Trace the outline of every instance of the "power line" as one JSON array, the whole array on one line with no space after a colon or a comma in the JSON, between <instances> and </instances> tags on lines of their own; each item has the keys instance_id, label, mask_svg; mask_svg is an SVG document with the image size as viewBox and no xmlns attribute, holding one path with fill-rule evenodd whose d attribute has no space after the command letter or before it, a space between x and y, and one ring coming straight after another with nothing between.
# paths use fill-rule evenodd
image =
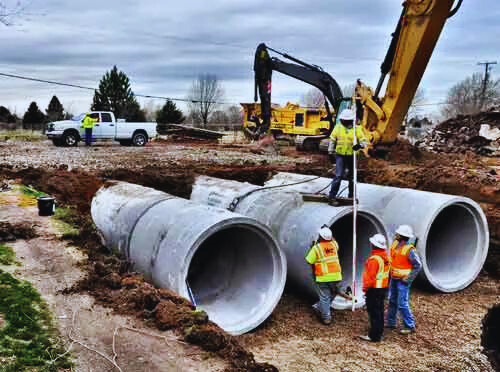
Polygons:
<instances>
[{"instance_id":1,"label":"power line","mask_svg":"<svg viewBox=\"0 0 500 372\"><path fill-rule=\"evenodd\" d=\"M0 76L25 80L32 81L60 86L64 86L87 90L98 91L98 89L90 87L74 84L54 81L24 76L5 73L0 72ZM236 105L235 103L227 102L207 101L203 101L184 98L176 98L160 96L132 93L134 96L139 97L157 99L161 99L173 101L178 101L190 103L201 103L199 102L227 105Z\"/></svg>"}]
</instances>

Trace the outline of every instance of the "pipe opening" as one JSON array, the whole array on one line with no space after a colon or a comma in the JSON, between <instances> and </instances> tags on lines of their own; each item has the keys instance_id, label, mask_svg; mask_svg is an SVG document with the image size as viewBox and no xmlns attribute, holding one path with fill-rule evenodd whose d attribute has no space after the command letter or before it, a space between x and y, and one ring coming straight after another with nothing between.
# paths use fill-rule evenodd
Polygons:
<instances>
[{"instance_id":1,"label":"pipe opening","mask_svg":"<svg viewBox=\"0 0 500 372\"><path fill-rule=\"evenodd\" d=\"M477 218L465 204L455 203L442 209L432 222L426 239L425 256L426 273L429 280L435 287L444 291L461 289L472 281L480 270L483 264L480 253L482 244L478 227Z\"/></svg>"},{"instance_id":2,"label":"pipe opening","mask_svg":"<svg viewBox=\"0 0 500 372\"><path fill-rule=\"evenodd\" d=\"M259 324L264 310L269 309L268 302L276 297L275 292L279 289L276 283L281 274L281 265L275 266L275 245L269 237L251 226L234 225L216 232L201 243L192 258L189 266L187 280L196 304L207 312L212 320L228 332L238 329L239 334L248 330L241 330L241 324L249 324L249 329L254 328L253 319Z\"/></svg>"},{"instance_id":3,"label":"pipe opening","mask_svg":"<svg viewBox=\"0 0 500 372\"><path fill-rule=\"evenodd\" d=\"M333 234L339 245L339 258L341 265L343 279L340 286L344 291L348 287L352 287L352 267L353 259L352 255L353 245L353 215L350 213L336 220L331 227ZM368 216L360 212L357 219L357 236L356 243L357 247L356 262L356 281L357 285L356 292L356 296L361 306L363 301L361 287L363 270L365 261L369 256L371 252L368 239L373 235L380 232L377 224ZM353 304L337 295L333 304L336 309L349 308Z\"/></svg>"}]
</instances>

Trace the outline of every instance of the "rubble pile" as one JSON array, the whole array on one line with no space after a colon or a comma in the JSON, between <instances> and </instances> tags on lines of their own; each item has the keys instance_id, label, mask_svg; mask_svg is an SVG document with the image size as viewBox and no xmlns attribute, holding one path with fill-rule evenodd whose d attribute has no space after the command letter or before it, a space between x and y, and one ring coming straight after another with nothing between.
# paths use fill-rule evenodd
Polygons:
<instances>
[{"instance_id":1,"label":"rubble pile","mask_svg":"<svg viewBox=\"0 0 500 372\"><path fill-rule=\"evenodd\" d=\"M500 156L500 107L486 112L482 112L474 115L461 115L438 124L418 145L430 151L452 153L464 153L471 151L481 155Z\"/></svg>"}]
</instances>

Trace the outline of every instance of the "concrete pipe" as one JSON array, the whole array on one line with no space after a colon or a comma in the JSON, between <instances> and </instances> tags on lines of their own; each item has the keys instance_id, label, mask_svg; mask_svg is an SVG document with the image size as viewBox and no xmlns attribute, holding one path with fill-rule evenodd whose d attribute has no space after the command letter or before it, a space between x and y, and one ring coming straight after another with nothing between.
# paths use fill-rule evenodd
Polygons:
<instances>
[{"instance_id":1,"label":"concrete pipe","mask_svg":"<svg viewBox=\"0 0 500 372\"><path fill-rule=\"evenodd\" d=\"M111 182L102 187L93 199L91 211L94 221L109 249L122 251L132 263L134 268L159 287L169 288L185 298L189 298L209 314L210 319L232 334L242 334L255 328L269 316L281 297L286 278L286 259L268 228L254 220L228 211L198 204L148 188L123 182Z\"/></svg>"},{"instance_id":2,"label":"concrete pipe","mask_svg":"<svg viewBox=\"0 0 500 372\"><path fill-rule=\"evenodd\" d=\"M318 230L324 224L330 226L340 246L339 258L343 269L343 280L340 286L344 288L351 286L352 278L352 207L331 207L325 203L311 202L304 202L301 195L297 192L286 192L281 189L264 190L259 186L203 176L198 176L192 190L191 200L223 208L233 208L238 213L255 219L271 228L287 257L288 269L288 279L296 288L309 295L317 298L315 287L310 265L305 262L304 257L312 242L318 238ZM368 238L375 233L387 234L381 219L367 208L360 208L357 241L358 252L357 257L357 283L361 283L362 265L371 252L368 245ZM340 309L350 308L351 304L338 296L333 303L333 308ZM357 291L358 307L364 304L361 290Z\"/></svg>"},{"instance_id":3,"label":"concrete pipe","mask_svg":"<svg viewBox=\"0 0 500 372\"><path fill-rule=\"evenodd\" d=\"M405 224L412 226L418 239L417 248L423 263L421 277L429 282L436 289L443 292L454 292L464 288L474 281L482 268L487 256L489 243L489 233L486 218L479 205L469 198L408 189L366 184L358 184L360 207L366 207L379 212L392 238L398 225ZM312 193L321 192L328 195L331 179L288 173L279 173L266 183L267 187L307 181L311 181L287 187L298 191ZM347 182L343 181L341 186L342 196L347 196Z\"/></svg>"}]
</instances>

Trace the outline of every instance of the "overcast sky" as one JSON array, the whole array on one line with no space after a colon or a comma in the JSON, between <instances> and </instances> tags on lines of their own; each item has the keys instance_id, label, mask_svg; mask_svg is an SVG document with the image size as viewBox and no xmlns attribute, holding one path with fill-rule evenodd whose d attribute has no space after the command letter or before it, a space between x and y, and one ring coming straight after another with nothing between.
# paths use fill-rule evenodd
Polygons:
<instances>
[{"instance_id":1,"label":"overcast sky","mask_svg":"<svg viewBox=\"0 0 500 372\"><path fill-rule=\"evenodd\" d=\"M201 73L214 73L221 79L225 92L225 102L253 102L253 56L256 46L261 42L311 63L320 65L336 79L341 87L354 83L357 77L374 87L379 77L379 68L401 10L401 0L300 0L275 1L199 0L170 1L92 0L30 0L26 16L13 20L16 24L10 27L0 26L0 72L30 76L45 79L96 87L103 74L115 64L130 77L133 91L142 94L184 98L193 80ZM466 76L484 69L476 63L485 60L500 60L500 0L465 0L458 14L447 22L421 83L428 103L442 102L451 86ZM0 77L0 103L22 115L31 101L36 101L43 110L53 94L57 95L67 110L75 113L87 110L92 100L93 92ZM276 72L273 76L273 102L284 104L288 101L297 102L310 87ZM491 70L494 77L500 76L500 64ZM142 99L141 104L158 104L162 102ZM6 5L15 4L14 0L6 0ZM433 105L427 110L437 110Z\"/></svg>"}]
</instances>

